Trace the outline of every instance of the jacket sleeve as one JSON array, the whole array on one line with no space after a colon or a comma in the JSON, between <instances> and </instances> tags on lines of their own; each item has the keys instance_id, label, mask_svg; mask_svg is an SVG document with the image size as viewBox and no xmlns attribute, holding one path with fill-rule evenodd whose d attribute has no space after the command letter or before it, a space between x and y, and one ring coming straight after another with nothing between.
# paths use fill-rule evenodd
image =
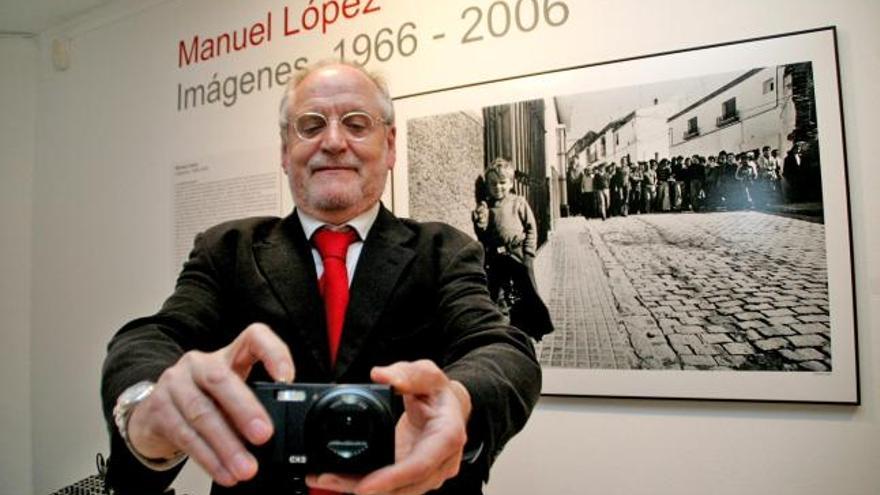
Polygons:
<instances>
[{"instance_id":1,"label":"jacket sleeve","mask_svg":"<svg viewBox=\"0 0 880 495\"><path fill-rule=\"evenodd\" d=\"M161 493L170 485L182 466L163 472L154 471L141 464L130 452L118 432L113 419L113 408L118 397L126 388L142 380L156 381L165 369L175 363L188 349L218 347L220 343L211 341L211 331L221 319L221 291L216 270L204 245L204 235L196 238L194 248L177 281L175 290L155 315L134 320L122 327L110 341L102 372L102 405L110 439L110 455L108 463L108 483L121 494L138 494Z\"/></svg>"},{"instance_id":2,"label":"jacket sleeve","mask_svg":"<svg viewBox=\"0 0 880 495\"><path fill-rule=\"evenodd\" d=\"M463 383L469 392L473 407L468 429L469 446L482 445L482 452L475 461L484 477L488 476L489 467L509 439L523 428L540 395L541 373L531 342L524 332L509 325L505 317L500 314L490 298L486 287L482 261L483 253L476 243L470 242L455 254L442 273L440 281L440 297L441 313L446 315L446 333L452 335L453 341L447 348L443 367L448 376Z\"/></svg>"}]
</instances>

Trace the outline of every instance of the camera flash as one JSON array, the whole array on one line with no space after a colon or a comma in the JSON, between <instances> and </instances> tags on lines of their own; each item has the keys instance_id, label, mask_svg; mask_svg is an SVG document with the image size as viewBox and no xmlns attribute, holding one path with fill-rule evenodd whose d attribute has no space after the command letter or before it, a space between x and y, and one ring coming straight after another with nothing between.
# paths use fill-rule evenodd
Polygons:
<instances>
[{"instance_id":1,"label":"camera flash","mask_svg":"<svg viewBox=\"0 0 880 495\"><path fill-rule=\"evenodd\" d=\"M277 392L276 400L280 402L302 402L306 400L306 392L302 390L285 389L287 390L281 390Z\"/></svg>"}]
</instances>

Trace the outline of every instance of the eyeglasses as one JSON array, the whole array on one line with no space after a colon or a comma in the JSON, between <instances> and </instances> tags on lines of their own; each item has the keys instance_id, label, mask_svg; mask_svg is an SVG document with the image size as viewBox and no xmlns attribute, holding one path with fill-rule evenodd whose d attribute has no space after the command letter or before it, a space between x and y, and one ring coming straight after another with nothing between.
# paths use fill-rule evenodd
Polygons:
<instances>
[{"instance_id":1,"label":"eyeglasses","mask_svg":"<svg viewBox=\"0 0 880 495\"><path fill-rule=\"evenodd\" d=\"M377 122L384 125L388 123L383 119L374 117L365 111L351 111L337 118L330 118L318 112L307 112L294 116L293 127L298 137L305 141L311 141L319 138L329 127L332 121L336 121L340 126L342 133L349 139L356 141L361 141L371 134Z\"/></svg>"}]
</instances>

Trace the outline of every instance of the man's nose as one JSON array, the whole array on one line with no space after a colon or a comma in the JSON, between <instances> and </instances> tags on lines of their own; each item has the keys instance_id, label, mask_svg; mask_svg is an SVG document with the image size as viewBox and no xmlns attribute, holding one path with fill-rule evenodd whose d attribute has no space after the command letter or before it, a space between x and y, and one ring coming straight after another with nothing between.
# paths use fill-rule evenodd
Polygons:
<instances>
[{"instance_id":1,"label":"man's nose","mask_svg":"<svg viewBox=\"0 0 880 495\"><path fill-rule=\"evenodd\" d=\"M327 127L322 135L322 149L330 153L338 153L343 150L344 150L347 144L347 140L342 128L342 124L337 120L332 120L328 122Z\"/></svg>"}]
</instances>

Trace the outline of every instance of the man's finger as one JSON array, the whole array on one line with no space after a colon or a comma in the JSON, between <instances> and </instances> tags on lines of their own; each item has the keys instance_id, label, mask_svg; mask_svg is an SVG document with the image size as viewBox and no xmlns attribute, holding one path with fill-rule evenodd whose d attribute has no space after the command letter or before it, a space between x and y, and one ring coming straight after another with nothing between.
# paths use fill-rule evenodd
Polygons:
<instances>
[{"instance_id":1,"label":"man's finger","mask_svg":"<svg viewBox=\"0 0 880 495\"><path fill-rule=\"evenodd\" d=\"M374 367L371 372L371 377L374 382L390 385L399 393L404 394L420 395L436 393L448 384L448 378L436 364L429 360L422 360L413 362L399 362L383 367Z\"/></svg>"},{"instance_id":2,"label":"man's finger","mask_svg":"<svg viewBox=\"0 0 880 495\"><path fill-rule=\"evenodd\" d=\"M429 478L401 487L386 492L390 495L420 495L432 490L439 489L447 479L451 478L457 474L460 460L456 455L446 460L440 467L433 471Z\"/></svg>"},{"instance_id":3,"label":"man's finger","mask_svg":"<svg viewBox=\"0 0 880 495\"><path fill-rule=\"evenodd\" d=\"M309 487L341 493L354 493L359 482L364 476L349 475L330 473L323 473L321 474L310 474L306 476L306 483Z\"/></svg>"},{"instance_id":4,"label":"man's finger","mask_svg":"<svg viewBox=\"0 0 880 495\"><path fill-rule=\"evenodd\" d=\"M273 426L264 408L257 399L253 392L238 375L221 364L216 366L202 366L193 370L193 379L198 387L204 391L216 404L226 417L233 422L237 431L241 432L248 441L256 445L261 445L270 439L273 432Z\"/></svg>"},{"instance_id":5,"label":"man's finger","mask_svg":"<svg viewBox=\"0 0 880 495\"><path fill-rule=\"evenodd\" d=\"M225 468L221 460L205 441L186 421L168 396L154 416L162 418L160 434L171 442L181 451L185 453L196 462L218 483L224 486L233 486L238 480L230 471Z\"/></svg>"},{"instance_id":6,"label":"man's finger","mask_svg":"<svg viewBox=\"0 0 880 495\"><path fill-rule=\"evenodd\" d=\"M463 443L456 440L455 436L450 435L445 437L433 437L427 441L419 442L410 454L396 463L373 472L363 479L355 491L359 493L383 493L388 492L411 485L432 484L437 481L432 479L441 475L438 466L446 467L451 462L459 462Z\"/></svg>"},{"instance_id":7,"label":"man's finger","mask_svg":"<svg viewBox=\"0 0 880 495\"><path fill-rule=\"evenodd\" d=\"M445 479L439 477L436 460L417 463L409 462L396 464L382 468L370 474L351 490L354 493L379 493L388 494L407 493L416 488L423 488L421 492L415 493L423 493L433 488ZM450 459L443 459L443 465L449 464Z\"/></svg>"},{"instance_id":8,"label":"man's finger","mask_svg":"<svg viewBox=\"0 0 880 495\"><path fill-rule=\"evenodd\" d=\"M271 377L277 381L292 382L295 374L294 364L288 347L279 336L266 325L261 323L253 323L246 328L226 349L227 358L232 369L243 378L247 377L254 363L261 362Z\"/></svg>"},{"instance_id":9,"label":"man's finger","mask_svg":"<svg viewBox=\"0 0 880 495\"><path fill-rule=\"evenodd\" d=\"M246 480L251 478L256 474L257 468L256 460L245 448L226 420L225 416L217 407L211 398L206 395L190 381L179 381L169 385L169 391L172 401L186 422L219 458L225 468L238 480Z\"/></svg>"}]
</instances>

